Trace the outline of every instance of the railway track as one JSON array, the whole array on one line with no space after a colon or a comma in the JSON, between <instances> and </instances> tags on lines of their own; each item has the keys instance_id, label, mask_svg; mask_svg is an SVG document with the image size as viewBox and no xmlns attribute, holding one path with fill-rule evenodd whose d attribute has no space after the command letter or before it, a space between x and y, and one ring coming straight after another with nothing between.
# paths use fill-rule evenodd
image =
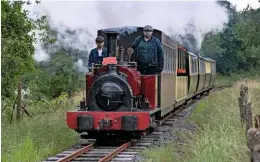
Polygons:
<instances>
[{"instance_id":1,"label":"railway track","mask_svg":"<svg viewBox=\"0 0 260 162\"><path fill-rule=\"evenodd\" d=\"M109 142L104 145L100 145L96 143L94 139L88 139L84 145L79 145L75 146L56 155L52 157L50 157L43 161L44 162L84 162L108 162L106 161L115 162L131 162L135 161L136 155L140 153L142 150L151 146L160 139L160 135L164 133L170 129L174 125L178 122L179 118L185 115L189 110L183 111L187 108L189 109L197 101L193 100L193 101L187 104L186 106L179 109L170 115L158 124L161 124L151 133L138 140L126 141L115 141ZM225 88L232 87L230 86L220 86L222 87L217 87L212 90L211 93L221 90Z\"/></svg>"},{"instance_id":2,"label":"railway track","mask_svg":"<svg viewBox=\"0 0 260 162\"><path fill-rule=\"evenodd\" d=\"M49 162L53 161L58 162L69 162L67 161L74 162L105 162L109 161L114 162L132 162L137 154L144 149L152 145L158 138L162 132L153 132L153 133L137 141L120 141L118 142L106 143L106 145L96 145L95 142L90 141L89 144L84 144L87 146L83 146L79 145L72 148L56 155L56 156L48 158L44 161L42 162Z\"/></svg>"}]
</instances>

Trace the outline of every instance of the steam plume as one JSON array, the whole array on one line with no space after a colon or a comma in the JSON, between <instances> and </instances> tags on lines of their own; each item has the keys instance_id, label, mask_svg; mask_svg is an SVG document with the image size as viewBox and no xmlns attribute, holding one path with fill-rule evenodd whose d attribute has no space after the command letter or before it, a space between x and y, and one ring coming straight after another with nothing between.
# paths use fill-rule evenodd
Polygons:
<instances>
[{"instance_id":1,"label":"steam plume","mask_svg":"<svg viewBox=\"0 0 260 162\"><path fill-rule=\"evenodd\" d=\"M143 26L149 24L171 36L177 36L177 39L181 40L180 37L188 34L192 34L196 42L196 48L199 49L204 36L208 32L213 30L216 32L220 32L228 21L228 16L226 12L226 9L220 6L214 1L192 2L181 2L173 1L163 2L143 1L125 2L115 1L116 2L109 1L104 2L96 1L92 2L88 1L42 1L40 5L39 5L31 10L39 14L47 13L51 20L50 23L51 27L58 30L59 40L77 49L84 50L90 49L95 46L94 41L97 34L97 30L103 28L123 26ZM66 29L76 30L74 38L65 34ZM40 52L36 52L36 58L39 56ZM193 24L191 29L188 24ZM78 61L78 65L82 65L82 63ZM190 44L187 40L185 44ZM60 37L62 35L65 37Z\"/></svg>"}]
</instances>

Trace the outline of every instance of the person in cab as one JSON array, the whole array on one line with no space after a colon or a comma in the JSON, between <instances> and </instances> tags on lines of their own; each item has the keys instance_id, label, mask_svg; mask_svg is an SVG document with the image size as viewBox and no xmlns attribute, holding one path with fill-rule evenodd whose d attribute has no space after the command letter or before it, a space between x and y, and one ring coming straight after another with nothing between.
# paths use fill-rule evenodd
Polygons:
<instances>
[{"instance_id":1,"label":"person in cab","mask_svg":"<svg viewBox=\"0 0 260 162\"><path fill-rule=\"evenodd\" d=\"M92 64L102 64L103 59L104 57L108 57L107 50L106 46L105 48L104 45L104 37L100 36L99 35L96 39L96 43L97 47L91 50L89 57L88 66L91 67L92 67Z\"/></svg>"},{"instance_id":2,"label":"person in cab","mask_svg":"<svg viewBox=\"0 0 260 162\"><path fill-rule=\"evenodd\" d=\"M133 61L137 62L137 68L140 73L143 74L147 75L152 74L159 74L163 71L164 65L164 58L163 54L162 45L159 39L153 36L152 37L153 31L153 30L152 26L148 25L143 28L143 35L136 38L133 43L131 47L134 49L132 60Z\"/></svg>"}]
</instances>

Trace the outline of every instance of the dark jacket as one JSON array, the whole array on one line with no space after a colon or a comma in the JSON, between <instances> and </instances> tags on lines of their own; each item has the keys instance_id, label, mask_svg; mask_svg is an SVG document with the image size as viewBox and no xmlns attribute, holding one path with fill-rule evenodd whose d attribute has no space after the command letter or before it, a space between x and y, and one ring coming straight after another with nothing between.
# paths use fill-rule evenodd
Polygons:
<instances>
[{"instance_id":1,"label":"dark jacket","mask_svg":"<svg viewBox=\"0 0 260 162\"><path fill-rule=\"evenodd\" d=\"M98 53L98 49L96 48L92 49L89 56L88 66L90 67L92 66L91 64L93 63L98 64L102 64L103 59L104 57L108 57L107 50L107 48L103 47L102 54L102 56L99 56Z\"/></svg>"},{"instance_id":2,"label":"dark jacket","mask_svg":"<svg viewBox=\"0 0 260 162\"><path fill-rule=\"evenodd\" d=\"M147 52L140 52L141 49L142 51L142 47L140 47L140 42L142 46L142 42L141 41L145 38L142 36L136 38L132 45L133 50L134 48L134 53L132 59L132 61L136 61L138 65L138 69L141 73L146 74L162 73L164 66L164 59L162 47L161 43L159 39L153 36L152 37L148 42L148 46L149 50L144 50Z\"/></svg>"}]
</instances>

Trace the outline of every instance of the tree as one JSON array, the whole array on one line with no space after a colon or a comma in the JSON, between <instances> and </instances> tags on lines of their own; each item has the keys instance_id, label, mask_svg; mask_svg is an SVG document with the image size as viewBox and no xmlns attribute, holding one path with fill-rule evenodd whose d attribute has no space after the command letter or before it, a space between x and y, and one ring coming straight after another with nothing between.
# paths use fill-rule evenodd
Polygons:
<instances>
[{"instance_id":1,"label":"tree","mask_svg":"<svg viewBox=\"0 0 260 162\"><path fill-rule=\"evenodd\" d=\"M240 60L239 64L241 69L242 68L246 71L250 71L257 72L259 75L260 65L260 14L260 10L259 8L255 10L247 8L247 9L241 12L238 21L234 27L235 35L240 42L241 44L239 48L238 49L238 56Z\"/></svg>"},{"instance_id":2,"label":"tree","mask_svg":"<svg viewBox=\"0 0 260 162\"><path fill-rule=\"evenodd\" d=\"M22 75L27 73L33 71L34 67L34 61L33 57L34 53L34 48L33 44L36 40L35 39L35 34L32 30L40 30L43 26L41 25L45 17L43 17L35 21L29 18L28 17L28 11L22 8L23 5L30 4L23 1L1 1L1 20L2 18L1 27L1 38L2 42L1 55L2 63L1 65L2 71L1 75L2 79L1 87L2 85L2 98L9 98L14 96L15 89L17 85L18 81Z\"/></svg>"}]
</instances>

